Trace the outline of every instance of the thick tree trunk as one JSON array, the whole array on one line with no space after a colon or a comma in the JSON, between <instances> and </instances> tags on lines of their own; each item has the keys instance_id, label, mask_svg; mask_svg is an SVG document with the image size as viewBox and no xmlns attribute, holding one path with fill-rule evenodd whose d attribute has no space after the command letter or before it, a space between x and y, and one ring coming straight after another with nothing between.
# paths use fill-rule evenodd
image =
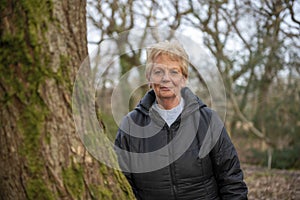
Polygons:
<instances>
[{"instance_id":1,"label":"thick tree trunk","mask_svg":"<svg viewBox=\"0 0 300 200\"><path fill-rule=\"evenodd\" d=\"M72 88L79 65L87 55L85 8L86 1L82 0L74 1L70 0L36 1L32 0L22 1L9 0L1 3L1 18L0 29L1 33L0 68L0 116L1 120L0 129L0 199L128 199L133 198L126 181L120 173L100 164L88 154L77 136L72 117L71 102Z\"/></svg>"}]
</instances>

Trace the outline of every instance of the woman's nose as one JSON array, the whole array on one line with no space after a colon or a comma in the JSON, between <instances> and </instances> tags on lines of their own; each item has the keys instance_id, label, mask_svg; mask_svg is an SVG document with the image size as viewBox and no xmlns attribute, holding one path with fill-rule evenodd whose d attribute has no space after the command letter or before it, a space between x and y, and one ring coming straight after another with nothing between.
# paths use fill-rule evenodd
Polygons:
<instances>
[{"instance_id":1,"label":"woman's nose","mask_svg":"<svg viewBox=\"0 0 300 200\"><path fill-rule=\"evenodd\" d=\"M168 72L166 72L163 74L162 81L166 82L164 81L170 81L170 77Z\"/></svg>"}]
</instances>

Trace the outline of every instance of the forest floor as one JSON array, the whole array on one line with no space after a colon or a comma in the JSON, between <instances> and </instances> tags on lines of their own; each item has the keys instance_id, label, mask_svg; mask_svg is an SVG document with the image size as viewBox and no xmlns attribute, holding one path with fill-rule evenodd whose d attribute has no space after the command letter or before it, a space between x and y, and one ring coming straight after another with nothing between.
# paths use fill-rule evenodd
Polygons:
<instances>
[{"instance_id":1,"label":"forest floor","mask_svg":"<svg viewBox=\"0 0 300 200\"><path fill-rule=\"evenodd\" d=\"M244 171L245 183L246 181L249 190L248 197L249 200L300 200L300 170L285 170L273 169L269 170L266 168L255 166L243 164L242 167Z\"/></svg>"}]
</instances>

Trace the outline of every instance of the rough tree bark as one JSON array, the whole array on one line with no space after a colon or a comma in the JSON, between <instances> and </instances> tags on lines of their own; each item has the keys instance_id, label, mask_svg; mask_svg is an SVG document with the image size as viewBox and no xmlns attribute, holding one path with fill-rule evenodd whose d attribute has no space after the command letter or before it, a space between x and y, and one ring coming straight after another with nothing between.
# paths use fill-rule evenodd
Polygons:
<instances>
[{"instance_id":1,"label":"rough tree bark","mask_svg":"<svg viewBox=\"0 0 300 200\"><path fill-rule=\"evenodd\" d=\"M132 194L127 183L121 173L110 169L93 159L87 152L77 136L72 117L71 102L72 88L79 65L87 55L86 30L86 1L59 0L37 1L33 0L21 1L8 0L1 2L0 41L1 45L0 54L0 147L0 199L114 199L132 199Z\"/></svg>"}]
</instances>

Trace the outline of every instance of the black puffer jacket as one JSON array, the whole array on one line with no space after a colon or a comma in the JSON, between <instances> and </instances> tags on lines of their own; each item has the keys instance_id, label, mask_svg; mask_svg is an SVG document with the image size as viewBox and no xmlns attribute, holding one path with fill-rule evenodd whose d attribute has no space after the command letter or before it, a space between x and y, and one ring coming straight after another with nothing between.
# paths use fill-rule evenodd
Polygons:
<instances>
[{"instance_id":1,"label":"black puffer jacket","mask_svg":"<svg viewBox=\"0 0 300 200\"><path fill-rule=\"evenodd\" d=\"M236 151L221 121L214 112L204 105L187 87L182 90L182 96L185 101L185 106L182 113L173 124L169 127L163 120L155 110L150 108L155 101L155 95L153 91L149 91L144 97L136 108L125 117L119 130L115 142L116 146L121 149L116 148L120 166L129 182L134 192L137 199L166 200L171 200L175 199L182 200L219 199L247 199L247 187L243 180L243 176ZM158 153L162 159L158 161L149 157L141 159L141 157L135 158L121 150L137 153L153 153L166 147L164 153ZM149 125L160 127L157 134L150 133L155 129L150 129ZM148 127L145 129L134 128L134 124L140 127ZM165 159L169 159L169 164L159 164L164 163ZM193 124L185 125L192 122Z\"/></svg>"}]
</instances>

